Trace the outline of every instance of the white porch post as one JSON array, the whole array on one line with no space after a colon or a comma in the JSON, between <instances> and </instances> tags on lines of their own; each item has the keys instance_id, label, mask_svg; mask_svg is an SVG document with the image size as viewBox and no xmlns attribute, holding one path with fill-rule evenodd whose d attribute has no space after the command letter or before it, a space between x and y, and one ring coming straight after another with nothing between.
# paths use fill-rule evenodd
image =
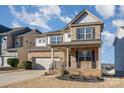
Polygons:
<instances>
[{"instance_id":1,"label":"white porch post","mask_svg":"<svg viewBox=\"0 0 124 93\"><path fill-rule=\"evenodd\" d=\"M98 68L101 69L101 47L98 48L99 58L99 63Z\"/></svg>"},{"instance_id":2,"label":"white porch post","mask_svg":"<svg viewBox=\"0 0 124 93\"><path fill-rule=\"evenodd\" d=\"M67 46L67 54L66 63L67 71L69 67L69 48Z\"/></svg>"},{"instance_id":3,"label":"white porch post","mask_svg":"<svg viewBox=\"0 0 124 93\"><path fill-rule=\"evenodd\" d=\"M51 61L54 62L54 48L51 48Z\"/></svg>"}]
</instances>

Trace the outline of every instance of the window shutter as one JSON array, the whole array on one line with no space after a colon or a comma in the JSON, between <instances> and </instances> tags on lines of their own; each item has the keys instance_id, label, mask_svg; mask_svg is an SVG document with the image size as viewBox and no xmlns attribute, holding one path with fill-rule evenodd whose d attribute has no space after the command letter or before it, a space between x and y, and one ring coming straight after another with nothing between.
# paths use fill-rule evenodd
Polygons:
<instances>
[{"instance_id":1,"label":"window shutter","mask_svg":"<svg viewBox=\"0 0 124 93\"><path fill-rule=\"evenodd\" d=\"M95 56L95 52L96 51L92 50L92 68L95 69L96 67L96 63Z\"/></svg>"},{"instance_id":2,"label":"window shutter","mask_svg":"<svg viewBox=\"0 0 124 93\"><path fill-rule=\"evenodd\" d=\"M78 49L76 52L76 62L78 62Z\"/></svg>"},{"instance_id":3,"label":"window shutter","mask_svg":"<svg viewBox=\"0 0 124 93\"><path fill-rule=\"evenodd\" d=\"M76 34L76 39L78 40L79 39L78 35L79 31L79 29L77 29Z\"/></svg>"},{"instance_id":4,"label":"window shutter","mask_svg":"<svg viewBox=\"0 0 124 93\"><path fill-rule=\"evenodd\" d=\"M95 39L95 27L93 27L93 39Z\"/></svg>"}]
</instances>

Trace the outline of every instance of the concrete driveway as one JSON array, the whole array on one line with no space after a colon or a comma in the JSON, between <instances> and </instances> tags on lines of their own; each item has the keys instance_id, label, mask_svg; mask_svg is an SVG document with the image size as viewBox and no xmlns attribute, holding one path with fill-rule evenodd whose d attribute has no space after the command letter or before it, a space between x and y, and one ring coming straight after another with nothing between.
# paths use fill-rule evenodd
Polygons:
<instances>
[{"instance_id":1,"label":"concrete driveway","mask_svg":"<svg viewBox=\"0 0 124 93\"><path fill-rule=\"evenodd\" d=\"M6 73L0 74L0 87L5 86L3 85L8 85L8 84L20 81L31 79L36 77L40 77L42 74L43 76L45 71L41 70L28 70L26 71L22 71L16 72Z\"/></svg>"}]
</instances>

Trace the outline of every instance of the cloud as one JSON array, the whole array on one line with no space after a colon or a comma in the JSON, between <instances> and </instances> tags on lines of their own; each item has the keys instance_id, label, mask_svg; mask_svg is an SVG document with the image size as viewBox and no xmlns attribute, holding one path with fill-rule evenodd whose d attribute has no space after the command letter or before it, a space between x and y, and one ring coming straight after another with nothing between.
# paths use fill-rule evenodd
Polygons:
<instances>
[{"instance_id":1,"label":"cloud","mask_svg":"<svg viewBox=\"0 0 124 93\"><path fill-rule=\"evenodd\" d=\"M101 33L102 37L103 44L107 46L112 46L114 39L115 36L111 33L107 31L105 31Z\"/></svg>"},{"instance_id":2,"label":"cloud","mask_svg":"<svg viewBox=\"0 0 124 93\"><path fill-rule=\"evenodd\" d=\"M21 24L20 25L17 21L13 21L15 22L12 22L12 27L22 27Z\"/></svg>"},{"instance_id":3,"label":"cloud","mask_svg":"<svg viewBox=\"0 0 124 93\"><path fill-rule=\"evenodd\" d=\"M44 15L47 19L50 19L52 17L57 18L64 22L65 23L66 23L70 22L71 18L72 17L66 16L62 16L62 11L60 7L58 6L53 5L51 6L36 6L40 9L39 10L43 16Z\"/></svg>"},{"instance_id":4,"label":"cloud","mask_svg":"<svg viewBox=\"0 0 124 93\"><path fill-rule=\"evenodd\" d=\"M22 11L20 12L16 11L15 7L13 6L9 6L10 10L10 11L13 15L13 16L21 21L22 21L30 25L37 26L38 26L47 30L51 30L52 29L48 26L47 21L48 20L46 20L41 16L40 15L38 12L32 13L28 13L25 8L26 7L21 7Z\"/></svg>"},{"instance_id":5,"label":"cloud","mask_svg":"<svg viewBox=\"0 0 124 93\"><path fill-rule=\"evenodd\" d=\"M73 19L67 16L63 17L64 16L60 16L60 18L63 22L68 23Z\"/></svg>"},{"instance_id":6,"label":"cloud","mask_svg":"<svg viewBox=\"0 0 124 93\"><path fill-rule=\"evenodd\" d=\"M124 15L124 5L122 5L119 7L120 13Z\"/></svg>"},{"instance_id":7,"label":"cloud","mask_svg":"<svg viewBox=\"0 0 124 93\"><path fill-rule=\"evenodd\" d=\"M111 17L115 15L115 6L113 5L99 5L95 6L96 11L106 19L109 19L107 18Z\"/></svg>"},{"instance_id":8,"label":"cloud","mask_svg":"<svg viewBox=\"0 0 124 93\"><path fill-rule=\"evenodd\" d=\"M124 19L117 19L112 21L113 26L118 26L116 27L120 26L124 26Z\"/></svg>"},{"instance_id":9,"label":"cloud","mask_svg":"<svg viewBox=\"0 0 124 93\"><path fill-rule=\"evenodd\" d=\"M71 19L70 17L65 15L63 17L61 9L59 6L51 5L53 6L31 6L37 10L34 12L27 12L29 11L25 9L27 8L23 6L21 7L21 11L17 11L14 6L9 6L10 11L13 16L17 19L29 25L33 26L37 26L46 30L49 31L52 29L49 25L48 22L49 24L49 20L52 20L57 18L63 22L66 23L68 23Z\"/></svg>"}]
</instances>

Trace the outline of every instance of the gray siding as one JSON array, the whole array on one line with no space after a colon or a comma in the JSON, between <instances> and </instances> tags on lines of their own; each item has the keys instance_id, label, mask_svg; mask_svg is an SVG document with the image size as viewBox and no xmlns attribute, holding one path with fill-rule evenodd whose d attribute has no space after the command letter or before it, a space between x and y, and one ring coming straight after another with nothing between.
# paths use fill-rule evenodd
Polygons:
<instances>
[{"instance_id":1,"label":"gray siding","mask_svg":"<svg viewBox=\"0 0 124 93\"><path fill-rule=\"evenodd\" d=\"M116 72L121 71L124 71L124 45L123 47L124 42L124 38L120 38L122 39L117 39L116 44L114 49L115 53L115 68ZM116 74L117 74L118 73L116 73Z\"/></svg>"}]
</instances>

